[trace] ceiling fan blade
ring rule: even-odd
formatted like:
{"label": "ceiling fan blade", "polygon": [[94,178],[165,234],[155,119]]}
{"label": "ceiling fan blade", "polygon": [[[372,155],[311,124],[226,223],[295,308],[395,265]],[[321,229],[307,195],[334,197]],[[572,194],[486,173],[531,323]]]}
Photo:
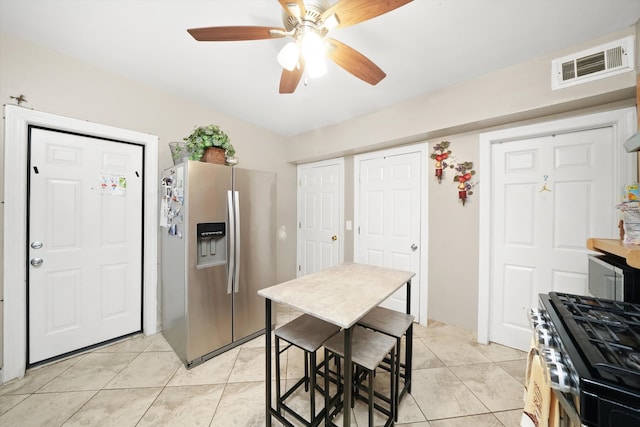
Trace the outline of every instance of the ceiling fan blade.
{"label": "ceiling fan blade", "polygon": [[352,48],[334,39],[330,38],[326,40],[331,46],[327,55],[338,65],[356,77],[372,85],[376,85],[380,81],[386,77],[386,74],[374,63],[359,52]]}
{"label": "ceiling fan blade", "polygon": [[321,18],[325,22],[331,15],[335,14],[339,22],[336,28],[341,28],[356,24],[376,17],[391,11],[404,5],[413,0],[387,0],[381,1],[359,0],[340,0],[323,13]]}
{"label": "ceiling fan blade", "polygon": [[294,92],[299,82],[304,71],[304,63],[301,58],[297,68],[296,66],[292,71],[288,71],[287,69],[283,69],[281,77],[279,89],[279,93],[283,94],[292,93]]}
{"label": "ceiling fan blade", "polygon": [[[304,4],[302,0],[278,0],[289,17],[290,16],[296,18],[300,18],[305,15],[306,11]],[[292,8],[288,5],[297,5],[299,10],[299,15],[294,14]]]}
{"label": "ceiling fan blade", "polygon": [[254,40],[280,38],[285,36],[284,32],[287,31],[283,28],[273,27],[247,26],[222,26],[220,27],[208,27],[187,29],[189,33],[195,39],[199,41],[231,41]]}

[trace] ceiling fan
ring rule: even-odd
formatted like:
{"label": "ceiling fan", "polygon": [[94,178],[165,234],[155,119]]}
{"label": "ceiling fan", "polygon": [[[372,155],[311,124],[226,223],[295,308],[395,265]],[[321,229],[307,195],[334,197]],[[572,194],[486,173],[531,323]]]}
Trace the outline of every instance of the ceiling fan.
{"label": "ceiling fan", "polygon": [[198,41],[231,41],[254,40],[292,37],[293,41],[286,44],[280,51],[277,58],[279,63],[283,66],[279,89],[279,93],[293,93],[305,71],[310,78],[319,75],[326,71],[325,56],[356,77],[372,85],[376,84],[387,76],[378,66],[359,52],[335,39],[326,37],[331,29],[347,27],[376,17],[391,11],[408,3],[413,0],[340,0],[331,6],[327,0],[278,0],[284,10],[283,15],[283,27],[245,26],[227,26],[196,28],[186,30]]}

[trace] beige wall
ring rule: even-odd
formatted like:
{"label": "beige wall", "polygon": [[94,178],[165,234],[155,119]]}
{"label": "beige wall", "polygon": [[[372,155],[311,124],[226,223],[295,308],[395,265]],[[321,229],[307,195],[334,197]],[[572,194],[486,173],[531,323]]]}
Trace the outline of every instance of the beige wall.
{"label": "beige wall", "polygon": [[[16,103],[9,97],[24,94],[28,101],[22,106],[40,111],[123,128],[159,136],[159,170],[173,165],[167,143],[187,136],[195,126],[213,123],[218,124],[229,134],[240,159],[239,167],[250,168],[277,172],[277,226],[286,226],[290,236],[284,241],[278,241],[277,254],[278,263],[277,279],[283,281],[295,277],[296,229],[296,171],[295,166],[285,161],[286,139],[281,136],[219,112],[151,88],[142,83],[125,79],[69,57],[22,40],[0,33],[0,99],[3,104]],[[9,177],[4,176],[4,157],[0,161],[2,188]],[[0,146],[4,149],[4,121],[0,121]],[[0,332],[0,367],[2,353]]]}
{"label": "beige wall", "polygon": [[[477,166],[479,133],[483,131],[552,119],[635,104],[635,72],[629,72],[597,81],[571,87],[552,92],[550,76],[552,59],[635,33],[635,27],[630,27],[601,38],[483,76],[430,94],[417,97],[371,114],[294,137],[288,152],[288,160],[298,163],[345,155],[348,160],[355,154],[402,144],[428,141],[431,152],[435,144],[443,140],[450,140],[453,153],[459,161],[473,161]],[[482,171],[476,167],[478,185],[464,208],[457,199],[457,189],[448,176],[440,185],[435,181],[433,162],[429,162],[428,181],[429,254],[428,265],[428,317],[472,330],[477,330],[478,302],[478,256],[479,222],[478,195],[485,190],[482,185]],[[353,198],[352,176],[345,191],[345,199]],[[353,218],[353,206],[346,205],[345,219]],[[353,242],[346,241],[345,247],[353,248]],[[353,239],[353,235],[345,234],[346,239]]]}

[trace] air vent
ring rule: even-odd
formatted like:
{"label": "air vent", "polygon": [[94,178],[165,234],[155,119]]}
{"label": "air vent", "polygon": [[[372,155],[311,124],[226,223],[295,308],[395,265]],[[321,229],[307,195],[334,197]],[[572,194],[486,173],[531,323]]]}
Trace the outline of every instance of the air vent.
{"label": "air vent", "polygon": [[634,66],[633,36],[618,40],[583,51],[556,59],[552,61],[552,89],[554,90],[611,76],[623,72],[633,70]]}

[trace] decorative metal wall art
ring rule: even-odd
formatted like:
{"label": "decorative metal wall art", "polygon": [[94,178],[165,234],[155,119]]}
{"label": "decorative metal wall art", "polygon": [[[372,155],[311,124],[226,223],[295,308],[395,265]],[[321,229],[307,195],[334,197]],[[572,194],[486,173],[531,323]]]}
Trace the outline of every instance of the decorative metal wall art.
{"label": "decorative metal wall art", "polygon": [[473,188],[477,184],[471,182],[476,172],[473,169],[473,162],[465,162],[455,165],[456,175],[454,178],[454,182],[457,182],[458,194],[463,206],[464,206],[466,201],[467,197],[473,195]]}
{"label": "decorative metal wall art", "polygon": [[446,169],[448,167],[453,167],[453,164],[447,161],[448,158],[451,154],[451,150],[448,149],[450,142],[448,141],[443,141],[434,146],[434,151],[431,155],[431,158],[435,160],[435,175],[439,183],[441,182],[443,174],[443,169]]}
{"label": "decorative metal wall art", "polygon": [[467,198],[473,194],[473,188],[478,184],[471,181],[476,173],[473,169],[473,162],[468,162],[454,163],[454,159],[452,155],[452,151],[449,149],[450,145],[450,141],[442,141],[435,145],[431,158],[435,160],[435,175],[439,183],[441,183],[443,175],[445,169],[450,168],[455,169],[456,173],[453,180],[457,183],[458,195],[464,207]]}

